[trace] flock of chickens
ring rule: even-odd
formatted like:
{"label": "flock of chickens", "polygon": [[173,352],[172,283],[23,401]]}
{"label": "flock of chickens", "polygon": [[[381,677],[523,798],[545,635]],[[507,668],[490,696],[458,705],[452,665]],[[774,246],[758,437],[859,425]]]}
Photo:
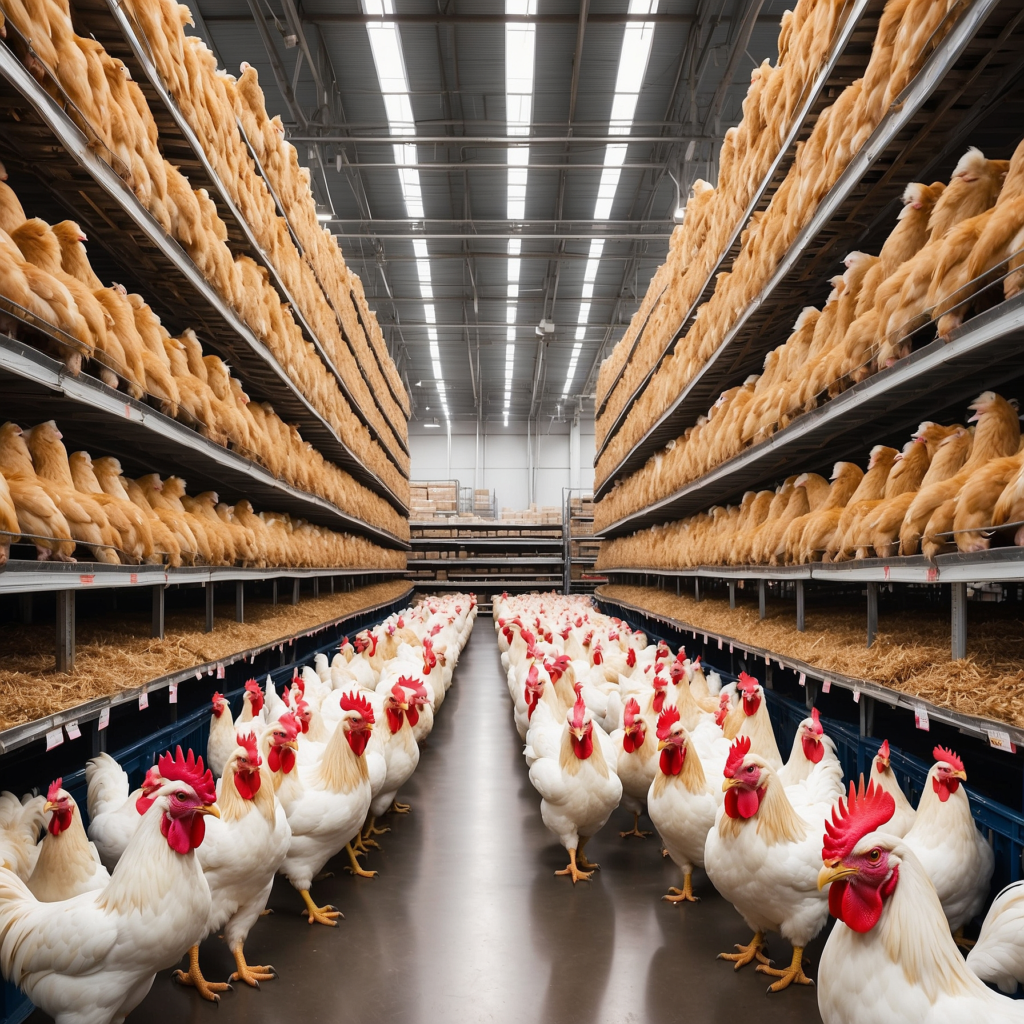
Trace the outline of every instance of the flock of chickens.
{"label": "flock of chickens", "polygon": [[[128,293],[121,285],[104,287],[93,271],[83,243],[88,240],[76,223],[67,220],[52,226],[38,218],[28,219],[14,191],[0,180],[0,294],[82,343],[80,353],[61,348],[54,353],[77,373],[83,356],[94,359],[97,374],[108,386],[124,388],[134,399],[150,395],[163,413],[189,424],[215,443],[232,448],[303,491],[320,495],[355,516],[402,536],[407,524],[390,505],[331,462],[301,437],[297,427],[284,422],[268,403],[251,402],[227,365],[217,355],[203,354],[201,343],[190,328],[174,339],[141,295]],[[14,336],[18,336],[18,323],[0,313],[0,326]]]}
{"label": "flock of chickens", "polygon": [[[408,400],[360,287],[356,287],[333,237],[317,225],[307,170],[299,168],[291,146],[270,132],[257,133],[253,125],[268,121],[254,71],[250,69],[248,87],[237,88],[231,75],[216,71],[212,54],[196,39],[186,45],[182,21],[192,22],[186,7],[168,1],[127,5],[175,96],[248,221],[305,319],[389,451],[387,455],[355,414],[311,341],[307,341],[288,303],[282,302],[266,268],[245,255],[233,255],[227,244],[228,230],[207,190],[193,189],[187,178],[160,153],[156,123],[144,95],[124,65],[93,38],[75,34],[68,0],[13,0],[4,7],[10,30],[7,40],[28,68],[68,111],[92,142],[95,150],[120,174],[166,233],[180,244],[203,276],[275,356],[296,386],[351,449],[401,496],[409,470],[408,457],[395,438],[406,431]],[[301,227],[312,216],[314,238],[307,231],[302,254],[291,239],[288,222],[278,212],[266,180],[258,174],[236,126],[240,119],[252,127],[266,169],[289,202],[293,226]],[[90,332],[80,339],[90,356],[104,339]],[[66,331],[80,317],[43,317]],[[341,319],[357,350],[355,357],[341,336]],[[375,387],[373,395],[360,370],[361,365]],[[374,339],[372,352],[363,332],[364,325]],[[386,366],[387,387],[378,362]],[[392,392],[405,398],[400,407]],[[360,302],[358,316],[352,298]]]}
{"label": "flock of chickens", "polygon": [[266,906],[276,873],[285,876],[301,897],[310,923],[336,926],[339,910],[314,903],[309,888],[328,860],[345,850],[355,875],[373,877],[358,861],[385,831],[375,821],[387,811],[408,812],[395,796],[417,768],[420,742],[429,734],[477,615],[475,598],[458,594],[425,600],[346,641],[331,663],[321,654],[279,696],[268,676],[264,690],[253,680],[246,684],[242,712],[233,720],[226,698],[214,693],[207,757],[165,753],[133,793],[124,770],[105,752],[87,763],[89,832],[74,799],[56,779],[43,797],[0,794],[0,971],[60,1024],[106,1024],[121,1020],[147,995],[157,971],[174,965],[188,952],[188,969],[177,972],[176,978],[212,1001],[231,985],[207,981],[200,968],[199,946],[208,935],[223,934],[238,967],[230,979],[254,986],[275,976],[272,968],[245,962],[244,941]]}
{"label": "flock of chickens", "polygon": [[971,403],[973,427],[923,422],[901,451],[880,444],[871,449],[866,472],[853,462],[836,462],[830,482],[814,472],[790,476],[773,491],[747,492],[737,506],[717,506],[704,513],[601,544],[598,568],[660,566],[681,568],[701,565],[794,564],[816,561],[835,562],[856,558],[923,554],[930,558],[957,550],[970,553],[988,550],[994,536],[1002,532],[1016,545],[1024,544],[1024,453],[1016,404],[988,391]]}
{"label": "flock of chickens", "polygon": [[976,149],[969,150],[957,164],[949,185],[910,183],[903,194],[904,206],[896,225],[877,257],[856,251],[846,256],[846,273],[833,279],[833,292],[823,309],[804,308],[786,342],[766,355],[763,372],[722,393],[708,414],[652,458],[639,472],[618,483],[599,508],[600,523],[609,523],[657,501],[774,434],[797,417],[909,354],[915,332],[932,322],[943,340],[971,313],[1017,295],[1024,281],[1020,267],[1024,262],[1024,142],[1009,160],[988,160]]}
{"label": "flock of chickens", "polygon": [[[946,14],[957,7],[955,0],[888,0],[882,13],[864,74],[840,92],[833,103],[821,112],[807,141],[797,144],[794,162],[765,210],[755,212],[740,236],[740,249],[729,270],[718,274],[713,296],[697,310],[693,322],[652,377],[596,464],[596,480],[603,481],[719,347],[736,319],[762,289],[821,201],[934,48],[956,22]],[[808,88],[830,48],[845,5],[837,0],[809,0],[796,6],[791,22],[783,21],[778,68],[766,64],[754,70],[740,126],[727,132],[719,159],[720,177],[713,198],[704,183],[687,205],[683,227],[687,237],[680,259],[680,272],[673,275],[659,303],[667,308],[661,323],[653,317],[633,355],[628,344],[602,368],[597,391],[599,407],[625,358],[630,362],[595,425],[599,447],[627,401],[657,361],[703,287],[737,221],[726,211],[724,230],[704,231],[708,216],[718,220],[721,195],[750,195],[754,186],[733,182],[733,167],[753,139],[776,153],[796,106],[780,100],[775,81],[790,63],[803,70],[796,94]],[[691,235],[685,225],[692,215],[697,222]],[[656,277],[651,287],[663,288],[666,282]]]}
{"label": "flock of chickens", "polygon": [[[1024,977],[1024,907],[1017,882],[996,897],[965,964],[957,948],[964,927],[984,909],[994,868],[994,855],[972,818],[961,759],[939,746],[917,809],[910,805],[892,771],[887,741],[873,758],[870,782],[845,790],[840,762],[815,709],[799,726],[787,760],[778,750],[761,685],[745,673],[728,685],[664,643],[652,644],[621,621],[596,612],[585,598],[550,595],[495,598],[495,626],[533,785],[540,795],[543,822],[567,850],[570,864],[556,874],[587,880],[598,866],[587,859],[584,847],[620,804],[636,816],[628,836],[640,836],[639,813],[646,807],[668,854],[683,874],[683,885],[663,897],[671,903],[693,902],[692,874],[700,868],[755,932],[750,942],[720,956],[738,969],[752,962],[773,980],[770,991],[812,982],[804,970],[803,949],[824,928],[830,913],[838,920],[825,945],[817,975],[818,1003],[825,1024],[876,1024],[887,1020],[926,1024],[1024,1020],[1024,1004],[1003,997],[982,983],[991,982],[1010,994]],[[766,956],[766,935],[780,933],[794,947],[791,963],[778,970]]]}

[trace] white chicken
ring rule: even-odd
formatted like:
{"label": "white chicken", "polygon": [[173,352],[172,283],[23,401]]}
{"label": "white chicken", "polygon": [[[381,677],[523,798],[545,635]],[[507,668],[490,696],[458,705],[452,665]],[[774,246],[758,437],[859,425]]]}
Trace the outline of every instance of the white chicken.
{"label": "white chicken", "polygon": [[869,781],[890,794],[894,801],[894,814],[886,824],[884,830],[897,837],[903,837],[913,825],[916,817],[916,812],[904,794],[892,770],[890,761],[891,755],[888,740],[884,740],[872,761],[872,767]]}
{"label": "white chicken", "polygon": [[218,692],[214,692],[212,699],[212,708],[207,749],[207,763],[217,778],[221,777],[228,758],[236,745],[235,738],[237,734],[227,698]]}
{"label": "white chicken", "polygon": [[87,785],[87,806],[89,813],[88,835],[98,851],[101,861],[108,870],[113,870],[139,825],[142,816],[148,809],[162,783],[157,764],[150,767],[140,788],[130,793],[129,777],[109,753],[103,752],[87,762],[85,770]]}
{"label": "white chicken", "polygon": [[777,774],[785,787],[800,783],[809,776],[814,766],[826,758],[838,762],[834,741],[825,734],[817,709],[813,707],[811,716],[801,721],[797,729],[789,759]]}
{"label": "white chicken", "polygon": [[997,896],[988,910],[977,941],[967,955],[967,965],[981,980],[996,985],[1004,994],[1012,995],[1024,977],[1024,881],[1016,881],[1004,888]]}
{"label": "white chicken", "polygon": [[40,853],[39,835],[46,822],[44,809],[45,797],[28,794],[20,801],[14,793],[5,790],[0,796],[0,862],[12,870],[24,881],[30,876]]}
{"label": "white chicken", "polygon": [[615,769],[622,786],[622,806],[634,816],[633,829],[620,832],[621,839],[631,836],[646,838],[650,833],[639,829],[639,816],[646,808],[648,796],[658,768],[658,757],[655,743],[651,734],[650,723],[641,715],[639,702],[631,696],[623,707],[623,727],[612,733],[611,738],[616,750]]}

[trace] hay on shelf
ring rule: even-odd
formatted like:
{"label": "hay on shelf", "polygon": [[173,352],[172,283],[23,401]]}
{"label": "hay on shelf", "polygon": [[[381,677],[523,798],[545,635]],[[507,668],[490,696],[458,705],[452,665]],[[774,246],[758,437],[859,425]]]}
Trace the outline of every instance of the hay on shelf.
{"label": "hay on shelf", "polygon": [[997,605],[985,604],[986,617],[972,616],[969,625],[967,658],[951,661],[949,618],[936,611],[903,610],[896,614],[880,612],[879,630],[872,648],[866,648],[866,610],[854,611],[824,604],[807,605],[807,632],[797,632],[793,602],[768,601],[766,619],[759,619],[756,602],[729,609],[728,601],[708,595],[700,602],[655,588],[609,585],[597,589],[598,597],[625,602],[677,620],[698,630],[705,629],[801,661],[818,668],[878,683],[964,714],[994,719],[1024,727],[1024,623],[1011,615],[996,611]]}
{"label": "hay on shelf", "polygon": [[251,603],[246,605],[247,622],[239,623],[224,617],[216,617],[214,632],[203,632],[203,618],[194,611],[167,611],[164,639],[150,638],[150,612],[123,614],[113,627],[108,619],[81,618],[76,625],[76,665],[73,673],[59,673],[54,670],[52,622],[29,625],[5,622],[0,632],[0,730],[62,711],[95,698],[138,687],[159,676],[229,656],[320,625],[356,611],[394,600],[410,588],[405,580],[392,580],[320,597],[303,599],[298,605]]}

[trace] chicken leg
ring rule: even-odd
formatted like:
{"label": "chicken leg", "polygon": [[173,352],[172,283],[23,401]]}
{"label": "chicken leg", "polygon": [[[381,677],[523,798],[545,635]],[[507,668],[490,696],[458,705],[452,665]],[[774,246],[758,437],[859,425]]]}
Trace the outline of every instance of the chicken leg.
{"label": "chicken leg", "polygon": [[368,871],[362,868],[358,861],[356,852],[353,847],[351,842],[346,844],[345,848],[350,860],[351,865],[347,870],[360,877],[371,878],[376,877],[377,871]]}
{"label": "chicken leg", "polygon": [[624,838],[630,836],[635,836],[642,839],[647,837],[653,833],[646,831],[639,830],[639,812],[634,812],[634,827],[630,830],[620,832],[620,837]]}
{"label": "chicken leg", "polygon": [[318,923],[329,926],[336,926],[338,917],[344,918],[343,914],[331,905],[327,905],[319,908],[312,899],[309,891],[304,889],[299,891],[306,906],[309,924]]}
{"label": "chicken leg", "polygon": [[780,979],[769,986],[768,992],[778,992],[788,987],[793,983],[813,986],[813,980],[807,977],[803,971],[802,967],[803,947],[794,946],[792,960],[789,967],[782,970],[776,969],[764,963],[759,964],[756,969],[760,973],[779,978]]}
{"label": "chicken leg", "polygon": [[700,902],[699,898],[694,896],[692,890],[692,873],[686,873],[684,876],[684,885],[682,890],[675,887],[670,887],[669,894],[662,897],[663,900],[671,903],[688,902]]}
{"label": "chicken leg", "polygon": [[592,875],[591,871],[580,870],[577,864],[577,850],[571,847],[568,851],[570,859],[570,863],[563,869],[554,871],[556,876],[571,875],[574,886],[579,879],[590,880]]}
{"label": "chicken leg", "polygon": [[242,981],[258,990],[260,981],[273,980],[276,976],[275,969],[270,965],[259,966],[247,964],[244,955],[243,947],[240,943],[232,951],[236,964],[236,971],[230,975],[229,981]]}
{"label": "chicken leg", "polygon": [[395,798],[389,808],[389,812],[400,814],[408,814],[411,810],[411,805],[399,802]]}
{"label": "chicken leg", "polygon": [[766,945],[763,932],[757,931],[748,945],[744,946],[738,944],[734,947],[738,953],[722,953],[718,955],[719,959],[734,962],[734,970],[738,970],[756,958],[762,965],[770,965],[771,962],[763,952]]}
{"label": "chicken leg", "polygon": [[375,817],[370,816],[366,825],[356,841],[355,847],[358,853],[366,853],[368,847],[372,846],[377,849],[380,849],[380,845],[370,837],[385,834],[390,831],[390,827],[378,828],[375,827]]}
{"label": "chicken leg", "polygon": [[173,976],[180,984],[196,988],[201,997],[209,1001],[219,1002],[221,997],[218,993],[231,990],[231,985],[227,983],[215,983],[206,981],[199,967],[199,944],[190,948],[188,952],[189,962],[188,972],[176,970]]}
{"label": "chicken leg", "polygon": [[600,869],[600,864],[589,862],[584,852],[584,848],[590,837],[580,837],[577,853],[577,860],[580,867],[589,872]]}

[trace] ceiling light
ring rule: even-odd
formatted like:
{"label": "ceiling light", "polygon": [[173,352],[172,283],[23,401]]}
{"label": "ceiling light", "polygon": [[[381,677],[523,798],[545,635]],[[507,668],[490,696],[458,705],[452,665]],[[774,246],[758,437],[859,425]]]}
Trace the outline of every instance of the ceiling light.
{"label": "ceiling light", "polygon": [[677,224],[683,224],[685,213],[685,206],[678,206],[673,213],[673,221]]}
{"label": "ceiling light", "polygon": [[416,387],[421,387],[423,382],[421,381],[423,380],[419,380],[413,385]]}
{"label": "ceiling light", "polygon": [[429,421],[427,421],[423,424],[425,428],[429,429],[441,427],[437,418],[438,417],[434,417]]}
{"label": "ceiling light", "polygon": [[298,41],[297,35],[293,33],[286,33],[283,38],[284,44],[286,49],[294,48],[297,45]]}
{"label": "ceiling light", "polygon": [[333,219],[333,215],[331,211],[317,211],[316,216],[317,221],[323,223],[331,221]]}

